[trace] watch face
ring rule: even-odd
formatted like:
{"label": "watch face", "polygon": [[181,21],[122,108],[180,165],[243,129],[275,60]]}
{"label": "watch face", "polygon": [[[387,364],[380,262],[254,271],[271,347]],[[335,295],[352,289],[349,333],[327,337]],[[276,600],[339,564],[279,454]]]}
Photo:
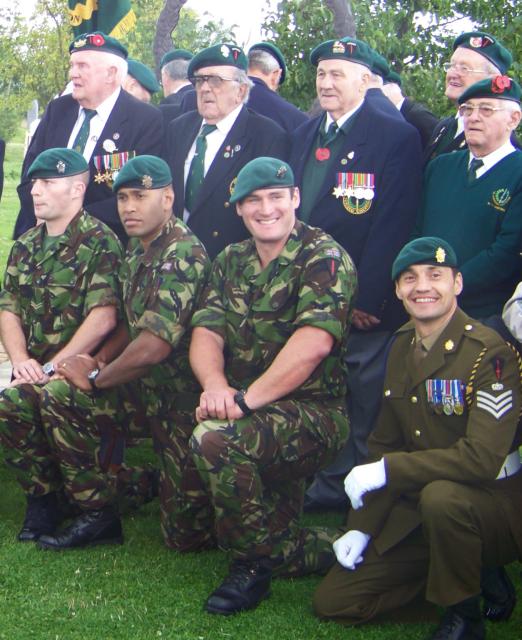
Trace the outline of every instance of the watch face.
{"label": "watch face", "polygon": [[43,373],[49,376],[53,375],[55,373],[55,369],[53,364],[52,362],[48,362],[43,365],[42,369]]}
{"label": "watch face", "polygon": [[101,371],[97,368],[88,373],[87,378],[92,381],[96,379],[96,378],[100,372]]}

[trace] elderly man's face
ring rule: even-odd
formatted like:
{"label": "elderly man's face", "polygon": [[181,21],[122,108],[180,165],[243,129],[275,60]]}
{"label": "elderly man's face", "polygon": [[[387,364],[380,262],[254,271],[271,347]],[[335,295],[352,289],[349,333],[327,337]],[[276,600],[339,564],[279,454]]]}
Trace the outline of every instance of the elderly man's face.
{"label": "elderly man's face", "polygon": [[466,89],[473,84],[479,81],[492,76],[490,64],[486,58],[479,53],[463,47],[458,47],[454,52],[450,60],[450,64],[452,65],[446,73],[446,85],[445,94],[447,98],[455,102]]}
{"label": "elderly man's face", "polygon": [[316,89],[321,108],[328,111],[335,121],[357,106],[364,97],[370,77],[370,71],[362,65],[344,60],[333,59],[331,60],[323,60],[318,63],[316,75]]}
{"label": "elderly man's face", "polygon": [[194,74],[197,97],[197,106],[200,114],[208,124],[217,124],[243,102],[247,87],[237,82],[237,69],[232,66],[218,66],[201,67]]}
{"label": "elderly man's face", "polygon": [[73,86],[72,96],[78,101],[80,105],[86,108],[95,108],[113,92],[114,88],[112,83],[114,75],[114,67],[108,62],[107,57],[103,52],[91,51],[78,51],[70,55],[69,76]]}
{"label": "elderly man's face", "polygon": [[513,130],[517,127],[520,120],[520,112],[509,110],[510,105],[508,101],[500,99],[484,98],[474,98],[467,101],[461,111],[466,111],[466,107],[472,107],[473,111],[468,115],[463,114],[464,118],[464,131],[467,144],[475,156],[482,157],[494,151],[508,141]]}

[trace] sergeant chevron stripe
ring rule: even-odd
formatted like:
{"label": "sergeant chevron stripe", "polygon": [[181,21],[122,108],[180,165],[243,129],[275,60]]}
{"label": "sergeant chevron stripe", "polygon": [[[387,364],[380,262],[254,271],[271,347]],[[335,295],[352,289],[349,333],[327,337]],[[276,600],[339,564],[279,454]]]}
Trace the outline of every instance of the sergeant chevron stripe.
{"label": "sergeant chevron stripe", "polygon": [[477,408],[480,408],[488,412],[498,420],[506,413],[512,409],[513,403],[512,390],[508,390],[497,396],[491,394],[480,389],[477,393]]}

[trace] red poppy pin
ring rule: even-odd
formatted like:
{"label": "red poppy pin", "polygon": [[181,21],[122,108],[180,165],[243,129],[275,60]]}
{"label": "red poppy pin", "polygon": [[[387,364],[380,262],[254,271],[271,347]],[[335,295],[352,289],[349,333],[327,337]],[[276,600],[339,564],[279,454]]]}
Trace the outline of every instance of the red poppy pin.
{"label": "red poppy pin", "polygon": [[505,89],[509,89],[511,86],[511,79],[507,76],[503,75],[499,75],[492,79],[491,89],[493,93],[497,93],[499,94],[503,93]]}
{"label": "red poppy pin", "polygon": [[320,162],[327,160],[330,158],[330,150],[327,148],[321,148],[321,147],[316,149],[315,155],[316,159]]}
{"label": "red poppy pin", "polygon": [[92,45],[99,47],[105,44],[105,39],[100,34],[96,34],[91,36],[90,40]]}

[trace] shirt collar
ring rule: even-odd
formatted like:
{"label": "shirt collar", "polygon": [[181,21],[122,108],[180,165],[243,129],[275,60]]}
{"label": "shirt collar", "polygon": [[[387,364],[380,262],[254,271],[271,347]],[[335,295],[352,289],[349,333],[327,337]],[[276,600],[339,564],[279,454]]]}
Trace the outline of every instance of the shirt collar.
{"label": "shirt collar", "polygon": [[[346,113],[337,120],[335,122],[340,130],[344,124],[351,116],[355,114],[364,102],[364,97],[356,106],[355,108]],[[330,125],[334,120],[330,113],[326,111],[325,132],[329,131],[328,130]]]}
{"label": "shirt collar", "polygon": [[[494,151],[487,155],[480,158],[483,162],[483,167],[479,170],[483,173],[490,169],[499,162],[505,157],[515,151],[515,148],[509,140],[501,146]],[[471,160],[475,158],[470,150],[469,156],[468,167]]]}
{"label": "shirt collar", "polygon": [[[226,137],[233,126],[239,114],[243,107],[243,104],[240,104],[231,112],[220,121],[216,125],[219,132]],[[201,125],[206,124],[204,119]]]}
{"label": "shirt collar", "polygon": [[[105,122],[107,121],[121,92],[121,88],[119,86],[115,91],[96,107],[96,112],[99,117]],[[80,112],[84,112],[84,108],[80,106]]]}

